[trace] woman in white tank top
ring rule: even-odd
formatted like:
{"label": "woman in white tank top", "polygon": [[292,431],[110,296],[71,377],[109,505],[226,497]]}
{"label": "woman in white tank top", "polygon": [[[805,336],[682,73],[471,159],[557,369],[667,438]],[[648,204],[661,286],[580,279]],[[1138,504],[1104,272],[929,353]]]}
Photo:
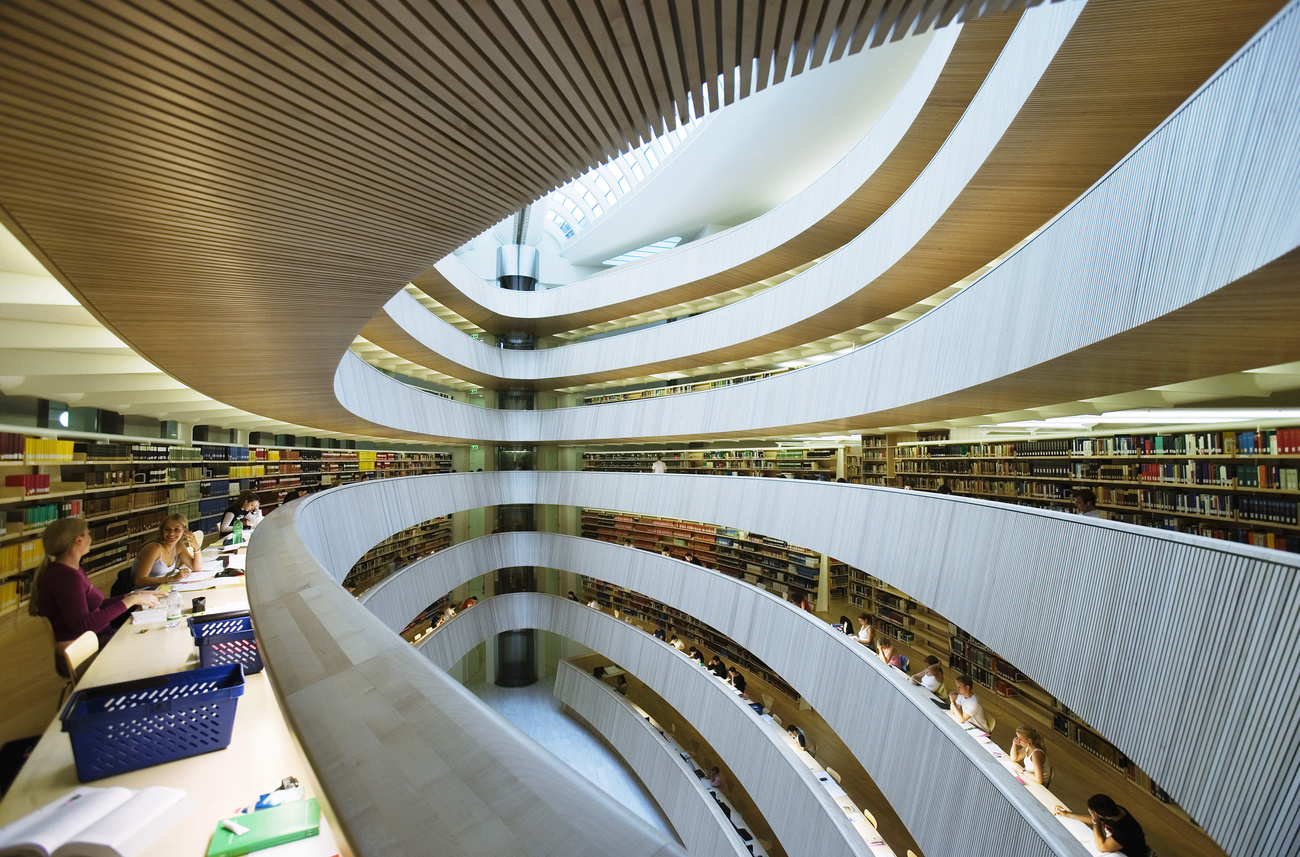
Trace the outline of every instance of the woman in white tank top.
{"label": "woman in white tank top", "polygon": [[1010,752],[1011,761],[1022,765],[1025,778],[1042,785],[1048,787],[1052,779],[1053,771],[1045,750],[1041,745],[1041,738],[1037,731],[1027,726],[1018,727]]}

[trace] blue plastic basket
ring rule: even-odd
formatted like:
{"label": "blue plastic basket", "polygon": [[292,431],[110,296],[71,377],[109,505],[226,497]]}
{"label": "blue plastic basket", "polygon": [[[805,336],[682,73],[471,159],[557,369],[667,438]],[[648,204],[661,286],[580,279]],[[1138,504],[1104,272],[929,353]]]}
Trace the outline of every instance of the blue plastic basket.
{"label": "blue plastic basket", "polygon": [[205,617],[191,617],[189,621],[191,632],[198,647],[200,667],[205,667],[238,663],[243,665],[246,674],[255,674],[264,668],[258,647],[251,618],[246,612],[215,614]]}
{"label": "blue plastic basket", "polygon": [[230,743],[237,702],[244,689],[243,667],[237,664],[186,671],[75,691],[60,715],[63,730],[70,735],[78,779],[87,782],[225,748]]}

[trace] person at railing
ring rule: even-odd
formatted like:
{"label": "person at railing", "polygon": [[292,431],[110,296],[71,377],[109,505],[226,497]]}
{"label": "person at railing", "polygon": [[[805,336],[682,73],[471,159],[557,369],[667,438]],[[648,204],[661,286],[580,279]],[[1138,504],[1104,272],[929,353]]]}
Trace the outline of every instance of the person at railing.
{"label": "person at railing", "polygon": [[1095,794],[1088,799],[1088,814],[1069,812],[1064,806],[1058,805],[1052,809],[1054,814],[1076,820],[1091,826],[1093,830],[1095,848],[1102,853],[1122,851],[1129,857],[1146,857],[1150,854],[1143,829],[1124,807],[1118,805],[1106,794]]}
{"label": "person at railing", "polygon": [[653,635],[656,639],[661,641],[666,640],[666,629],[661,625],[656,627]]}
{"label": "person at railing", "polygon": [[1045,787],[1049,787],[1053,776],[1053,770],[1045,750],[1042,746],[1041,736],[1036,730],[1026,725],[1022,725],[1017,728],[1009,754],[1010,761],[1021,766],[1023,777]]}
{"label": "person at railing", "polygon": [[678,636],[674,634],[669,641],[669,645],[680,651],[684,650],[684,644]]}
{"label": "person at railing", "polygon": [[800,749],[807,749],[807,739],[805,734],[801,728],[792,723],[787,728],[787,732],[792,739],[798,742]]}
{"label": "person at railing", "polygon": [[727,782],[725,777],[721,772],[719,766],[713,766],[710,771],[710,775],[706,780],[708,787],[717,790],[726,792]]}
{"label": "person at railing", "polygon": [[726,681],[728,675],[727,668],[719,656],[714,655],[708,663],[707,668],[716,676]]}
{"label": "person at railing", "polygon": [[925,657],[925,666],[922,670],[910,678],[910,683],[924,688],[937,696],[946,697],[948,692],[944,683],[944,674],[938,658],[932,655]]}
{"label": "person at railing", "polygon": [[653,463],[651,469],[653,474],[666,474],[667,470],[666,464],[660,455]]}
{"label": "person at railing", "polygon": [[886,636],[882,636],[878,645],[878,655],[888,666],[900,669],[902,668],[902,660],[896,649],[896,645],[892,638]]}
{"label": "person at railing", "polygon": [[188,522],[184,515],[172,514],[164,518],[153,537],[141,547],[133,565],[133,583],[136,588],[153,587],[182,581],[192,572],[202,571],[201,539],[199,535],[188,530]]}
{"label": "person at railing", "polygon": [[802,592],[801,590],[795,600],[798,607],[803,610],[810,613],[814,612],[813,606],[810,600],[807,592]]}
{"label": "person at railing", "polygon": [[699,665],[704,666],[705,664],[705,658],[703,652],[693,645],[688,654],[691,657],[697,661]]}
{"label": "person at railing", "polygon": [[743,697],[745,693],[747,682],[741,673],[733,666],[728,668],[727,672],[728,676],[727,680]]}
{"label": "person at railing", "polygon": [[134,606],[153,607],[157,605],[157,596],[147,592],[132,592],[122,596],[106,598],[98,588],[91,584],[81,566],[81,560],[90,549],[92,537],[86,520],[80,516],[53,520],[43,531],[42,540],[46,556],[34,575],[29,602],[29,613],[33,616],[44,616],[50,621],[56,642],[72,641],[87,631],[96,632],[101,649],[113,635],[112,621]]}
{"label": "person at railing", "polygon": [[978,698],[973,692],[973,679],[967,674],[958,675],[955,683],[957,690],[949,694],[952,713],[960,723],[964,724],[970,722],[976,727],[986,732],[991,732],[994,724],[992,720],[984,710]]}

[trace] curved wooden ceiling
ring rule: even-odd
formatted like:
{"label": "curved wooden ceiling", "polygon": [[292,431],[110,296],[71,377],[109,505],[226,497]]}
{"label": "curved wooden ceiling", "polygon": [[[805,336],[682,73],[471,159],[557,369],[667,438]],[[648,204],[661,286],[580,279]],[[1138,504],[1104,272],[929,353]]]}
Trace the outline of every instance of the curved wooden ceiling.
{"label": "curved wooden ceiling", "polygon": [[[784,77],[784,68],[818,64],[913,28],[946,23],[976,4],[817,0],[786,6],[778,18],[764,4],[528,2],[284,2],[5,0],[0,3],[0,138],[9,163],[0,176],[0,218],[112,332],[180,381],[224,403],[287,422],[342,432],[405,436],[347,414],[333,397],[333,372],[357,332],[400,287],[465,240],[548,189],[646,135],[659,132],[675,108],[710,87],[710,104],[719,105]],[[1184,4],[1169,2],[1125,6],[1112,31],[1097,33],[1097,55],[1111,57],[1113,41],[1175,21],[1163,46],[1171,109],[1185,94],[1185,79],[1202,80],[1276,10],[1278,2]],[[738,66],[742,72],[718,88],[718,71]],[[1122,63],[1116,63],[1111,91],[1125,83]],[[1094,107],[1107,110],[1103,89]]]}

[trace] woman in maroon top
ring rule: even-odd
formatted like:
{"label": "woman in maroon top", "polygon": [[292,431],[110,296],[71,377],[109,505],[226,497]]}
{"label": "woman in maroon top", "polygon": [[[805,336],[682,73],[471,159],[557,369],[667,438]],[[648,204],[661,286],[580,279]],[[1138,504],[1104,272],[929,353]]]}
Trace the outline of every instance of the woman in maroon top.
{"label": "woman in maroon top", "polygon": [[134,606],[156,607],[157,599],[153,593],[135,592],[117,598],[105,598],[102,592],[90,583],[80,564],[82,557],[90,550],[91,538],[87,523],[82,517],[57,519],[45,528],[42,539],[46,556],[34,577],[29,609],[33,616],[44,616],[49,619],[57,642],[71,641],[87,631],[93,631],[98,635],[101,648],[114,634],[110,622]]}

